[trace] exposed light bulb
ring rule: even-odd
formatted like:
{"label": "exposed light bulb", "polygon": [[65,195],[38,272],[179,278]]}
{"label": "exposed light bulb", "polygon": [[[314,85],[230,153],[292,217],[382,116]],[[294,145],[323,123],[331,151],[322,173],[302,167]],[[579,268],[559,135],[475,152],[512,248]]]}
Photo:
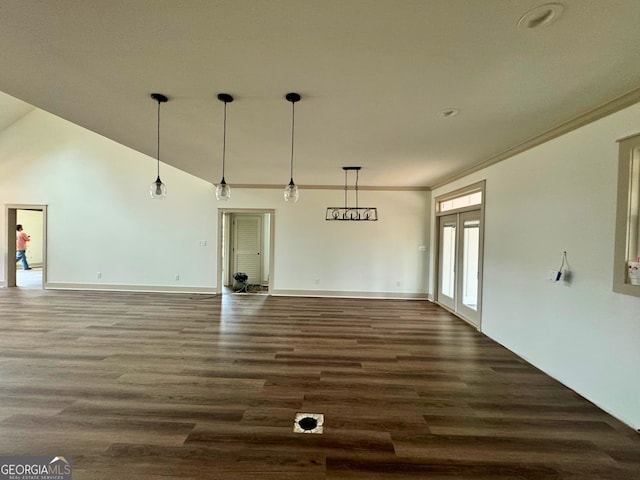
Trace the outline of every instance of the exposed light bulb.
{"label": "exposed light bulb", "polygon": [[291,179],[289,184],[285,187],[284,192],[284,200],[287,202],[296,203],[299,198],[299,193],[298,188],[293,181],[293,179]]}
{"label": "exposed light bulb", "polygon": [[219,200],[227,201],[230,199],[231,195],[231,190],[230,186],[226,183],[224,178],[223,177],[221,181],[216,187],[216,199]]}
{"label": "exposed light bulb", "polygon": [[161,200],[165,198],[167,193],[166,185],[161,182],[159,175],[155,181],[150,186],[150,194],[152,199],[157,199]]}

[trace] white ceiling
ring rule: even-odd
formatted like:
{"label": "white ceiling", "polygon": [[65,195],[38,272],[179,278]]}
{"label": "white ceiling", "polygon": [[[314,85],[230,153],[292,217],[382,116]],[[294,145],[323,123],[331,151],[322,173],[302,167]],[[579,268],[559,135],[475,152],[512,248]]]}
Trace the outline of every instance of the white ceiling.
{"label": "white ceiling", "polygon": [[[287,92],[299,92],[303,99],[296,104],[295,179],[299,185],[340,185],[343,181],[342,165],[362,165],[361,185],[417,187],[433,185],[640,86],[640,0],[563,0],[564,12],[557,22],[537,29],[519,30],[516,23],[524,13],[543,2],[524,0],[108,0],[23,1],[3,0],[0,4],[0,90],[155,158],[157,105],[148,94],[161,91],[171,99],[162,106],[161,160],[216,184],[220,179],[223,104],[216,99],[217,92],[229,92],[237,100],[228,105],[226,180],[231,184],[288,184],[292,105],[283,98]],[[0,129],[24,114],[22,103],[13,117],[14,99],[0,95]],[[443,119],[436,114],[444,108],[459,108],[459,116]]]}

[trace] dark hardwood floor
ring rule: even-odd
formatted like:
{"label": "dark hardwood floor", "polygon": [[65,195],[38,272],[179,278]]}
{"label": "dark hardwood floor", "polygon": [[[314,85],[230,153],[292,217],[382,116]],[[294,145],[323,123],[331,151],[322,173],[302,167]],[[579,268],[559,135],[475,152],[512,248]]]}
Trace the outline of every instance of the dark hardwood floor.
{"label": "dark hardwood floor", "polygon": [[[0,288],[0,455],[64,455],[73,457],[73,479],[259,479],[264,480],[379,479],[640,479],[640,435],[437,306],[423,301],[292,298],[245,295],[219,297],[134,293],[50,291]],[[298,412],[325,414],[324,435],[293,433],[294,415]]]}

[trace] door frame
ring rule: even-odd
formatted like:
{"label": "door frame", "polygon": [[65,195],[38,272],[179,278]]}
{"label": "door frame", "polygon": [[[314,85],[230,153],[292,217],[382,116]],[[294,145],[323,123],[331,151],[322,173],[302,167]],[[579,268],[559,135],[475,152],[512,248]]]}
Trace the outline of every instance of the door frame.
{"label": "door frame", "polygon": [[[486,179],[478,182],[447,193],[434,198],[435,211],[434,254],[435,258],[434,265],[434,302],[454,314],[474,327],[479,331],[482,331],[483,280],[484,249],[485,216],[486,196]],[[479,211],[480,222],[479,243],[478,278],[478,321],[476,322],[467,317],[457,309],[452,309],[448,306],[441,303],[439,299],[440,269],[440,218],[455,214],[460,214],[472,211]],[[441,202],[460,197],[475,192],[482,192],[482,200],[480,204],[440,212],[439,207]],[[458,267],[460,264],[458,257],[458,252],[456,252],[456,305],[458,301]],[[456,241],[456,250],[458,250],[458,241]],[[460,224],[456,230],[460,230]]]}
{"label": "door frame", "polygon": [[270,294],[274,283],[275,275],[274,263],[275,239],[275,209],[230,208],[218,208],[217,262],[216,285],[216,294],[222,294],[224,285],[222,279],[224,253],[223,255],[223,240],[228,249],[229,234],[224,239],[225,232],[223,228],[223,216],[231,214],[269,214],[269,278],[267,294]]}
{"label": "door frame", "polygon": [[42,259],[42,288],[46,288],[47,284],[47,226],[48,222],[47,215],[47,205],[37,204],[5,204],[5,223],[4,227],[5,233],[4,237],[6,242],[4,257],[5,264],[4,275],[5,279],[2,286],[7,288],[12,287],[16,287],[16,270],[12,259],[15,259],[16,251],[15,229],[17,222],[17,210],[28,210],[41,211],[43,220]]}

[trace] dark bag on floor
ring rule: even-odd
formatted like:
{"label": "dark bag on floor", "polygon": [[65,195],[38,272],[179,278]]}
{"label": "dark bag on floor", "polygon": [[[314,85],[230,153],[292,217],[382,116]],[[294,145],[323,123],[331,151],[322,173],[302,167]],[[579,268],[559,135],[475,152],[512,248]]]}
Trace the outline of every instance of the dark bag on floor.
{"label": "dark bag on floor", "polygon": [[234,281],[233,284],[233,290],[236,292],[245,291],[246,293],[248,286],[248,276],[246,273],[238,272],[233,274]]}

